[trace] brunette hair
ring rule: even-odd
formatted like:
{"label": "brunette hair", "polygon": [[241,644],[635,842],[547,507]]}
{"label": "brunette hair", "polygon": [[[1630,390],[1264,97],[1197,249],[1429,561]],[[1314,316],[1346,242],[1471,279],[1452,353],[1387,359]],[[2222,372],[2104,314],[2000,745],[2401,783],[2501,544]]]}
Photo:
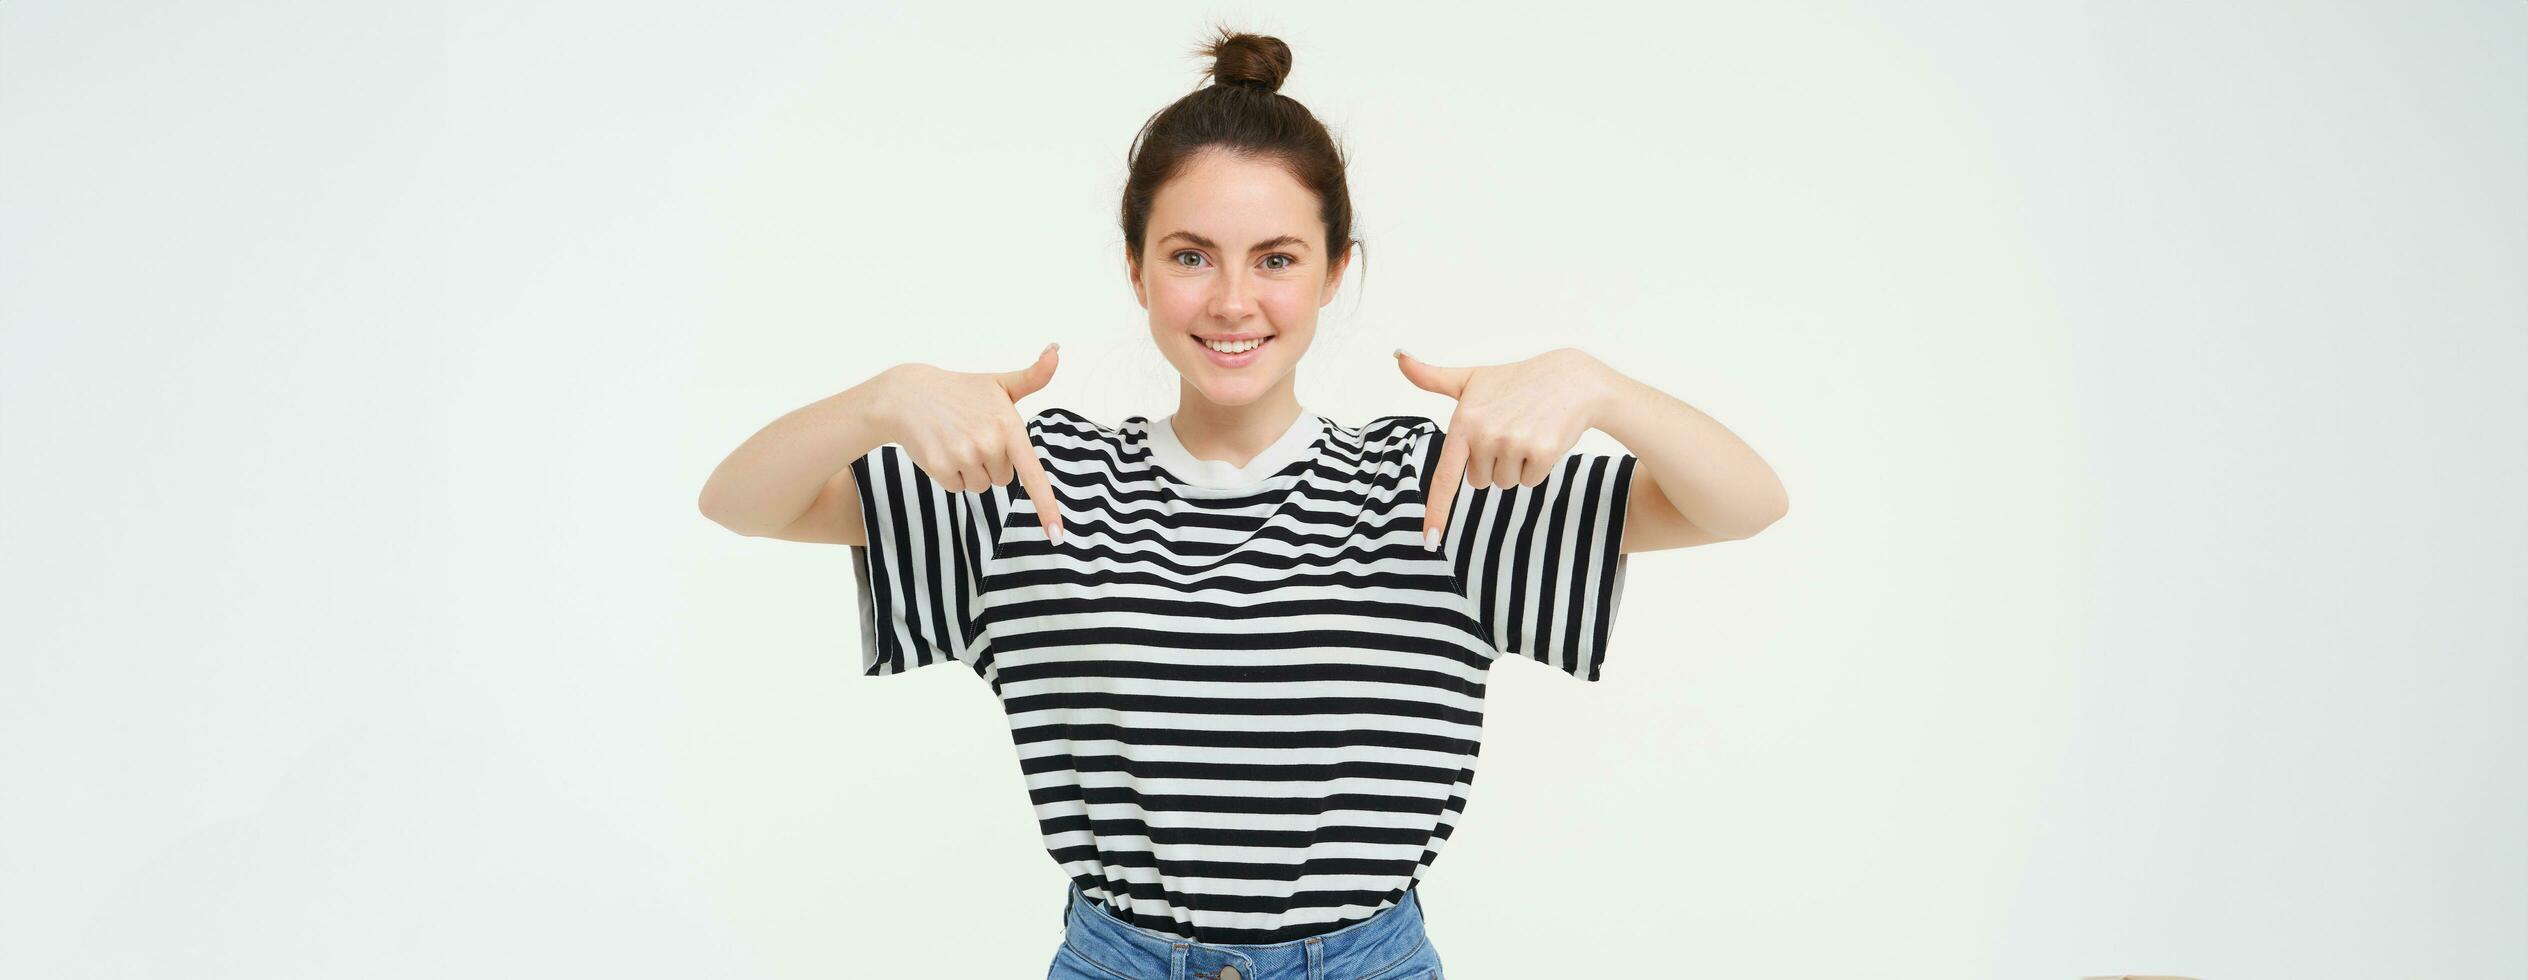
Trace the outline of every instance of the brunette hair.
{"label": "brunette hair", "polygon": [[1326,127],[1302,103],[1276,92],[1293,65],[1290,48],[1278,38],[1232,31],[1223,26],[1193,53],[1213,59],[1206,76],[1211,80],[1152,115],[1136,135],[1128,157],[1128,177],[1122,194],[1121,221],[1129,261],[1138,269],[1157,191],[1199,152],[1214,148],[1266,160],[1279,165],[1315,194],[1326,233],[1326,275],[1332,276],[1335,260],[1366,244],[1352,237],[1353,218],[1343,154]]}

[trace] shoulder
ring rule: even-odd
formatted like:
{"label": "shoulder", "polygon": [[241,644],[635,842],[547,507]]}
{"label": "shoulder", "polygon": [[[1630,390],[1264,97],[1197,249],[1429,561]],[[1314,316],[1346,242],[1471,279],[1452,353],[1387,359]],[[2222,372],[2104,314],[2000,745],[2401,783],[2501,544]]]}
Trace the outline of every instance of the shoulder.
{"label": "shoulder", "polygon": [[1365,448],[1395,447],[1417,448],[1440,432],[1439,424],[1428,417],[1391,415],[1377,418],[1358,428],[1359,436]]}
{"label": "shoulder", "polygon": [[1040,443],[1046,435],[1066,436],[1076,440],[1120,441],[1125,435],[1126,429],[1142,421],[1140,415],[1127,420],[1123,426],[1111,426],[1103,425],[1081,413],[1063,407],[1045,407],[1037,410],[1026,418],[1026,428]]}
{"label": "shoulder", "polygon": [[1391,415],[1378,417],[1357,426],[1334,423],[1337,457],[1354,457],[1363,474],[1379,474],[1372,478],[1386,484],[1415,482],[1427,468],[1426,462],[1435,451],[1438,424],[1431,419],[1417,416]]}
{"label": "shoulder", "polygon": [[1416,487],[1416,499],[1427,494],[1434,460],[1439,450],[1442,431],[1438,421],[1422,416],[1390,415],[1376,418],[1356,429],[1349,430],[1357,441],[1363,465],[1382,474],[1381,481],[1388,485]]}
{"label": "shoulder", "polygon": [[1047,407],[1034,411],[1024,424],[1028,435],[1048,469],[1081,475],[1114,471],[1147,447],[1139,446],[1148,420],[1136,415],[1117,425],[1104,425],[1077,411],[1059,407]]}
{"label": "shoulder", "polygon": [[1055,406],[1048,406],[1036,410],[1026,419],[1031,427],[1041,424],[1050,423],[1073,427],[1091,429],[1104,428],[1083,414],[1066,408]]}

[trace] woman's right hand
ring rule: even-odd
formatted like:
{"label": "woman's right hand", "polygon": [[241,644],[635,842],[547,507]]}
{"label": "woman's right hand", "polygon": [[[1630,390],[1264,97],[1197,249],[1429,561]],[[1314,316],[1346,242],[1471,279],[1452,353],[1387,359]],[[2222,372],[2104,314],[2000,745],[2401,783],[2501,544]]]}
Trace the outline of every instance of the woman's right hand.
{"label": "woman's right hand", "polygon": [[950,492],[980,492],[1008,483],[1014,473],[1021,482],[1051,542],[1060,542],[1061,516],[1053,491],[1015,404],[1048,383],[1058,365],[1058,344],[1052,344],[1029,367],[1007,372],[958,372],[918,363],[899,364],[883,373],[874,411],[884,441],[899,443],[918,468]]}

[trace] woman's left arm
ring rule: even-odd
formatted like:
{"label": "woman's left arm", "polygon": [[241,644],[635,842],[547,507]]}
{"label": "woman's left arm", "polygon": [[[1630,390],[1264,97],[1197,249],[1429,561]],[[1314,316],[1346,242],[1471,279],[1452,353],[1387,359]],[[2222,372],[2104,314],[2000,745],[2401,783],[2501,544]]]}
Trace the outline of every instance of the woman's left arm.
{"label": "woman's left arm", "polygon": [[1477,366],[1436,366],[1397,349],[1398,367],[1413,385],[1457,400],[1428,490],[1424,535],[1434,548],[1448,522],[1461,478],[1474,487],[1539,486],[1568,461],[1571,449],[1588,427],[1607,431],[1637,459],[1627,492],[1621,553],[1686,547],[1753,536],[1787,513],[1786,491],[1770,467],[1733,433],[1686,403],[1627,376],[1577,348],[1564,347],[1516,362]]}
{"label": "woman's left arm", "polygon": [[1628,553],[1683,547],[1751,537],[1787,514],[1787,491],[1774,471],[1752,448],[1715,420],[1680,399],[1630,377],[1572,347],[1564,352],[1581,355],[1603,378],[1588,412],[1591,426],[1606,432],[1639,459],[1631,487],[1621,551]]}

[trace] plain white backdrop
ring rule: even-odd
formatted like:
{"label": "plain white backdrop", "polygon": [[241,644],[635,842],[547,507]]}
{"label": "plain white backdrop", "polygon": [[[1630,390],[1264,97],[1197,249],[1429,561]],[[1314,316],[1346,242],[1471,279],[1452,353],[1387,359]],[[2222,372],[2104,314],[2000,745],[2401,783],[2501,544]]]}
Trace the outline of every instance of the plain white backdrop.
{"label": "plain white backdrop", "polygon": [[1422,894],[1453,979],[1606,976],[2064,979],[2131,971],[2227,980],[2528,975],[2528,616],[2522,616],[2528,331],[2528,7],[2517,3],[1899,3],[1444,6],[461,3],[0,3],[0,976],[63,977],[1040,977],[1059,937],[1064,878],[1041,848],[998,704],[963,668],[861,677],[845,550],[731,535],[695,510],[710,467],[763,422],[905,360],[1005,371],[1059,340],[1063,368],[1035,398],[1107,421],[1172,410],[1177,389],[1125,284],[1116,202],[1134,129],[1200,79],[1189,51],[1213,22],[1283,37],[1296,53],[1286,88],[1336,130],[1368,247],[1301,369],[1301,401],[1346,423],[1450,409],[1397,375],[1388,351],[1485,364],[1573,344],[1711,413],[1758,448],[1791,488],[1791,515],[1755,540],[1635,556],[1603,683],[1512,660],[1494,674],[1477,793]]}

